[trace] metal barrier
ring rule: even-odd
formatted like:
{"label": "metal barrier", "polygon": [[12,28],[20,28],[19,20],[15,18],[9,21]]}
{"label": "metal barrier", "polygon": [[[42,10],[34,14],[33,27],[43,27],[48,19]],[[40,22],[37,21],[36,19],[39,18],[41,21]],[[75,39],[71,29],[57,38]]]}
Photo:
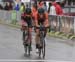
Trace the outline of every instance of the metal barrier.
{"label": "metal barrier", "polygon": [[66,34],[75,34],[75,17],[71,16],[61,16],[49,15],[49,20],[50,24],[49,22],[50,26],[50,29],[53,31],[58,32],[56,31],[62,32]]}
{"label": "metal barrier", "polygon": [[21,18],[21,12],[13,11],[2,11],[4,10],[0,11],[0,20],[4,22],[9,24],[10,23],[16,24],[16,22],[20,22]]}
{"label": "metal barrier", "polygon": [[68,16],[60,16],[60,22],[59,20],[60,24],[60,31],[66,33],[67,34],[71,33],[74,34],[74,26],[73,25],[74,21],[74,17]]}
{"label": "metal barrier", "polygon": [[[74,34],[75,34],[75,17],[71,16],[61,16],[53,15],[49,15],[49,19],[50,29],[52,31],[58,32],[62,32],[66,34],[71,34],[69,33]],[[5,23],[10,24],[12,24],[10,23],[15,24],[21,21],[21,12],[11,11],[5,11],[1,10],[3,11],[0,10],[0,20],[4,22]]]}
{"label": "metal barrier", "polygon": [[49,18],[50,30],[55,31],[59,31],[59,17],[54,15],[49,15]]}

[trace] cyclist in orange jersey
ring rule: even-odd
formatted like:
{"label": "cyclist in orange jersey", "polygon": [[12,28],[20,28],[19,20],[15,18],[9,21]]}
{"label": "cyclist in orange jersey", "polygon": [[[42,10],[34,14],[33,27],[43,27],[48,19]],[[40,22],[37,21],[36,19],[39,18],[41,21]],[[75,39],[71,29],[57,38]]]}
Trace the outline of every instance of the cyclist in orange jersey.
{"label": "cyclist in orange jersey", "polygon": [[[39,8],[38,11],[38,12],[35,17],[35,25],[36,27],[40,27],[40,23],[43,24],[44,27],[48,27],[49,26],[48,17],[48,13],[46,12],[45,11],[43,8]],[[41,49],[41,44],[39,47],[40,42],[39,41],[40,37],[39,39],[39,29],[36,28],[36,35],[35,39],[36,43],[36,49],[38,53],[38,48],[40,47]],[[46,37],[47,29],[45,29],[45,33],[44,37]]]}

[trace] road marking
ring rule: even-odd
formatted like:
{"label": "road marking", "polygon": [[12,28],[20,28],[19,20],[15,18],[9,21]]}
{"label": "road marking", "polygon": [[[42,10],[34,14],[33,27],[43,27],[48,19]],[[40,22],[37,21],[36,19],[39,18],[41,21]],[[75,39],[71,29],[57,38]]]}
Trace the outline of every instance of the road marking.
{"label": "road marking", "polygon": [[21,60],[9,59],[0,59],[0,61],[28,61],[32,62],[37,61],[41,61],[52,62],[73,62],[71,61],[63,61],[51,60]]}

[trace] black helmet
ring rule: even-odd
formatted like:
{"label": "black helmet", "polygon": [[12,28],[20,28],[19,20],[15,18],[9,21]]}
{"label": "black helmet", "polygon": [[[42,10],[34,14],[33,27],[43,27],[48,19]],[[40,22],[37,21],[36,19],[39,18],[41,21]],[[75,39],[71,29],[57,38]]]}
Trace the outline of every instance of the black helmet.
{"label": "black helmet", "polygon": [[26,14],[31,14],[31,8],[26,8],[25,11]]}
{"label": "black helmet", "polygon": [[43,8],[39,8],[38,11],[39,14],[44,14],[44,12],[45,12]]}

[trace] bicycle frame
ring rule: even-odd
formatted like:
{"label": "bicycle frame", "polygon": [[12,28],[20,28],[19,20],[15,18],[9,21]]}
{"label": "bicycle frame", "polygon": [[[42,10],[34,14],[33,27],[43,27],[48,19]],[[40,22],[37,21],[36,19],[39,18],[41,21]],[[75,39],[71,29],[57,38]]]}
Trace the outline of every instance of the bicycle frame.
{"label": "bicycle frame", "polygon": [[26,26],[28,28],[23,31],[24,33],[23,32],[24,36],[24,40],[25,44],[24,45],[25,52],[27,55],[27,51],[29,56],[30,56],[30,52],[31,42],[28,41],[31,41],[27,39],[29,39],[29,28]]}
{"label": "bicycle frame", "polygon": [[40,43],[42,47],[43,48],[39,48],[39,57],[41,56],[41,52],[44,59],[45,55],[45,36],[44,38],[45,31],[45,27],[44,27],[41,25],[40,24],[39,31],[40,39]]}

